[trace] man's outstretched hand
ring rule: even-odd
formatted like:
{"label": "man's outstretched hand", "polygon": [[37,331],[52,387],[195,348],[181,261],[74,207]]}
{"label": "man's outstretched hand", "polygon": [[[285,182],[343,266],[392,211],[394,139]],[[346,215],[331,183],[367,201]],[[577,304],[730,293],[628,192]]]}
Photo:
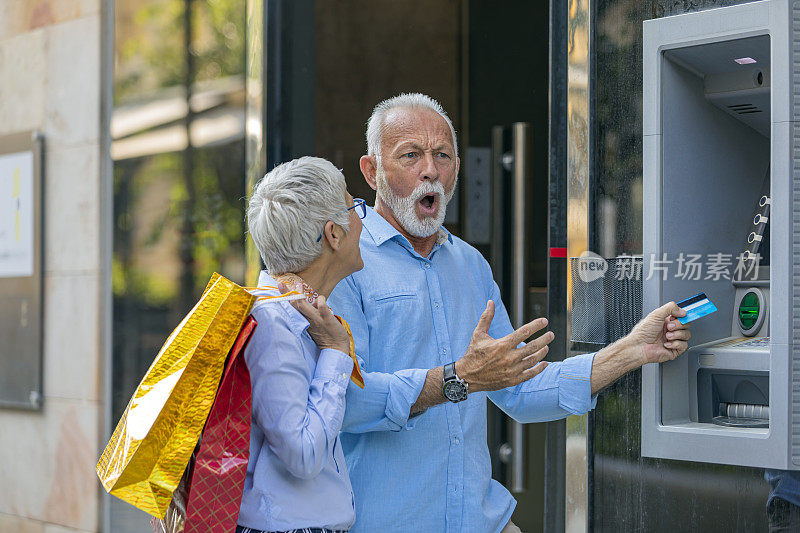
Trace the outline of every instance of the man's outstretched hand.
{"label": "man's outstretched hand", "polygon": [[658,363],[673,360],[687,350],[690,336],[689,324],[683,325],[676,319],[685,316],[686,312],[674,302],[670,302],[651,312],[638,323],[628,335],[599,351],[594,358],[591,376],[591,393],[595,394],[623,375],[648,363]]}
{"label": "man's outstretched hand", "polygon": [[537,375],[546,368],[547,362],[542,361],[549,349],[548,345],[554,338],[553,332],[546,332],[525,345],[518,347],[524,341],[547,326],[547,320],[543,318],[536,319],[524,325],[515,331],[500,339],[494,339],[488,333],[494,315],[495,305],[490,299],[473,333],[472,339],[463,357],[456,362],[456,373],[469,384],[470,392],[482,390],[492,391],[516,385]]}
{"label": "man's outstretched hand", "polygon": [[688,341],[691,337],[690,324],[682,324],[676,318],[686,316],[686,311],[677,306],[676,302],[670,302],[652,311],[636,325],[628,336],[630,341],[641,348],[642,364],[664,362],[674,359],[686,351],[688,347]]}
{"label": "man's outstretched hand", "polygon": [[[513,386],[536,376],[546,368],[547,362],[542,360],[548,352],[548,345],[554,338],[553,332],[546,332],[526,344],[519,347],[522,342],[547,326],[547,319],[540,318],[526,324],[503,338],[495,339],[488,334],[494,316],[495,306],[493,301],[489,300],[480,318],[464,355],[454,363],[456,375],[468,384],[469,393],[480,391],[491,391]],[[443,367],[436,367],[428,371],[422,391],[410,410],[410,414],[417,414],[430,407],[447,401],[442,392]]]}

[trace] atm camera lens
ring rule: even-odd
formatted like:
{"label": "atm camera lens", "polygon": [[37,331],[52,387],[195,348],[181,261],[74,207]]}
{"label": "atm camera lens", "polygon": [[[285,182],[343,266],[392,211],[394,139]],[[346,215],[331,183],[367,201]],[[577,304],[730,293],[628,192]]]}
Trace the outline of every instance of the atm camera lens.
{"label": "atm camera lens", "polygon": [[754,78],[757,85],[759,86],[763,85],[763,74],[761,70],[755,72],[755,74]]}

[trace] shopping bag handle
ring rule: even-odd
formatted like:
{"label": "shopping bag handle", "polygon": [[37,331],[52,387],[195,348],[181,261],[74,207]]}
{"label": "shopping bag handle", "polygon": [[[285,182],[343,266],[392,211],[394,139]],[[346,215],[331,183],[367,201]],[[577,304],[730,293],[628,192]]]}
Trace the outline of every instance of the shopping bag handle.
{"label": "shopping bag handle", "polygon": [[[274,301],[290,301],[303,299],[307,297],[298,291],[294,290],[292,290],[280,295],[266,295],[256,296],[257,301],[267,300]],[[257,290],[279,290],[279,288],[275,286],[258,286],[254,287],[242,287],[246,290],[251,292]]]}

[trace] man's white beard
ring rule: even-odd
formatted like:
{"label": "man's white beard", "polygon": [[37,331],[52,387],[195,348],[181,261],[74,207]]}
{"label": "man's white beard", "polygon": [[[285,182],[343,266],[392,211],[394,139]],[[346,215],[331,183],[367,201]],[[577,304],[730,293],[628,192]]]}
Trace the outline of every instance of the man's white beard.
{"label": "man's white beard", "polygon": [[[388,182],[382,164],[379,164],[376,173],[377,193],[383,201],[393,212],[400,225],[411,235],[422,238],[428,237],[436,233],[443,224],[446,213],[446,207],[453,195],[457,181],[456,179],[450,192],[446,194],[440,181],[424,181],[417,186],[408,197],[401,197],[395,194]],[[439,208],[435,217],[426,217],[420,219],[415,206],[422,197],[435,193],[439,193]]]}

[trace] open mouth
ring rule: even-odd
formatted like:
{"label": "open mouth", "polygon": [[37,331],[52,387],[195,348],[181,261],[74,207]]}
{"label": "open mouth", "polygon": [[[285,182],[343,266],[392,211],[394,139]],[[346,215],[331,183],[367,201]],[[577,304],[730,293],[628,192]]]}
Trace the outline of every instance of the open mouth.
{"label": "open mouth", "polygon": [[435,216],[438,210],[439,204],[439,194],[430,194],[422,197],[418,202],[420,209],[422,215],[427,216]]}

